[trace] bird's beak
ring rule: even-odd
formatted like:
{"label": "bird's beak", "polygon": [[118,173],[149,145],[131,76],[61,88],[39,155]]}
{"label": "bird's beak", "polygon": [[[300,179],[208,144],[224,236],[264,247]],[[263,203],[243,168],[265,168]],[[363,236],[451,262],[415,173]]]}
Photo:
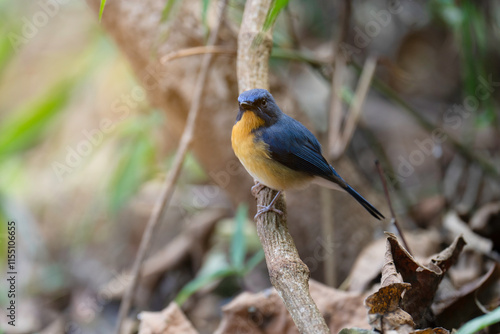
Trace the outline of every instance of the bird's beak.
{"label": "bird's beak", "polygon": [[252,105],[248,102],[244,101],[239,104],[240,105],[240,109],[245,110],[251,110]]}

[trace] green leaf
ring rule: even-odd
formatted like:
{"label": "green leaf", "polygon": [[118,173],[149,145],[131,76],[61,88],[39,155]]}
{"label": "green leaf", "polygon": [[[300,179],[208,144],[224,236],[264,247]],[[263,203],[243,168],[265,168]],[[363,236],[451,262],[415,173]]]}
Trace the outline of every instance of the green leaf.
{"label": "green leaf", "polygon": [[265,256],[263,249],[261,249],[253,255],[247,262],[245,265],[244,274],[245,275],[247,274],[255,268],[255,266],[256,266],[264,260]]}
{"label": "green leaf", "polygon": [[242,271],[246,252],[246,240],[244,228],[247,219],[248,207],[246,204],[240,204],[237,210],[235,218],[235,228],[234,233],[232,237],[230,248],[230,253],[231,265],[238,271]]}
{"label": "green leaf", "polygon": [[123,155],[113,175],[110,185],[110,207],[112,212],[115,213],[133,196],[151,171],[151,168],[154,164],[154,147],[151,141],[145,136],[137,136],[122,148]]}
{"label": "green leaf", "polygon": [[162,13],[160,21],[161,22],[163,23],[169,20],[173,11],[174,5],[180,0],[167,0],[167,1],[163,10]]}
{"label": "green leaf", "polygon": [[105,5],[106,5],[106,0],[101,0],[100,8],[99,13],[99,22],[101,22],[102,17]]}
{"label": "green leaf", "polygon": [[499,307],[489,313],[471,320],[462,326],[457,332],[457,334],[471,334],[476,333],[486,327],[496,323],[500,322],[500,307]]}
{"label": "green leaf", "polygon": [[0,38],[0,75],[3,73],[12,57],[14,53],[14,49],[6,33],[2,33],[2,35]]}
{"label": "green leaf", "polygon": [[202,22],[205,27],[207,26],[207,18],[208,10],[210,2],[210,0],[202,0]]}
{"label": "green leaf", "polygon": [[188,298],[199,290],[208,285],[220,279],[230,276],[234,274],[234,270],[231,268],[225,268],[209,274],[205,276],[199,276],[184,286],[175,299],[175,302],[179,305],[183,305]]}
{"label": "green leaf", "polygon": [[271,8],[267,15],[264,25],[264,31],[266,31],[270,29],[274,24],[278,16],[282,9],[286,7],[289,1],[290,0],[274,0]]}
{"label": "green leaf", "polygon": [[234,269],[227,263],[225,254],[218,252],[210,252],[196,278],[191,281],[184,286],[175,299],[178,304],[181,305],[192,295],[201,289],[218,280],[234,275],[235,273]]}
{"label": "green leaf", "polygon": [[34,101],[29,102],[17,110],[12,112],[4,119],[0,123],[0,159],[8,155],[14,154],[27,149],[41,141],[42,137],[49,129],[58,114],[62,111],[64,106],[67,104],[73,83],[66,81],[54,86],[50,90]]}

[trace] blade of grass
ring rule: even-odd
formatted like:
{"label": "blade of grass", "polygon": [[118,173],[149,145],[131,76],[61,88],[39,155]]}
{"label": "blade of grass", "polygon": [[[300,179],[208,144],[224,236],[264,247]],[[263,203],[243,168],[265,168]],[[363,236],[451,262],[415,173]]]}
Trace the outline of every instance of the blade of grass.
{"label": "blade of grass", "polygon": [[167,0],[167,1],[164,8],[163,9],[161,17],[160,22],[164,23],[169,20],[173,11],[174,5],[180,0]]}
{"label": "blade of grass", "polygon": [[471,334],[476,333],[488,326],[500,322],[500,307],[499,307],[489,313],[471,320],[462,326],[457,332],[457,334]]}
{"label": "blade of grass", "polygon": [[210,0],[202,0],[202,13],[201,11],[202,24],[205,31],[205,35],[208,36],[208,31],[209,31],[208,27],[207,18],[208,10],[210,2]]}
{"label": "blade of grass", "polygon": [[68,102],[73,84],[72,82],[64,81],[61,83],[57,84],[37,99],[22,106],[16,111],[11,112],[0,124],[0,157],[3,158],[8,155],[14,154],[27,149],[39,142],[42,136],[48,131],[55,120],[56,116],[62,112],[63,108]]}
{"label": "blade of grass", "polygon": [[268,13],[264,25],[264,31],[266,31],[270,29],[274,24],[278,16],[282,9],[284,9],[287,5],[289,1],[290,0],[274,0],[271,9]]}
{"label": "blade of grass", "polygon": [[221,269],[207,275],[203,276],[199,276],[192,281],[185,285],[183,289],[179,293],[175,299],[175,301],[178,305],[182,306],[187,299],[192,295],[204,287],[218,280],[232,275],[235,273],[233,268],[224,268],[226,269]]}
{"label": "blade of grass", "polygon": [[245,267],[242,274],[244,276],[254,269],[255,267],[265,259],[265,255],[263,249],[261,249],[257,252],[246,262]]}
{"label": "blade of grass", "polygon": [[148,138],[141,136],[135,138],[128,143],[128,145],[124,145],[122,152],[124,152],[110,182],[110,197],[109,202],[111,211],[115,213],[134,195],[140,186],[152,171],[150,166],[154,166],[154,155],[155,151],[154,146]]}
{"label": "blade of grass", "polygon": [[234,233],[232,237],[230,249],[230,256],[231,264],[237,271],[241,271],[243,269],[244,261],[246,253],[246,244],[245,233],[244,229],[247,217],[248,210],[248,206],[245,204],[240,204],[237,210],[235,218],[235,229]]}
{"label": "blade of grass", "polygon": [[102,17],[105,5],[106,5],[106,0],[101,0],[100,8],[99,13],[99,22],[101,22]]}

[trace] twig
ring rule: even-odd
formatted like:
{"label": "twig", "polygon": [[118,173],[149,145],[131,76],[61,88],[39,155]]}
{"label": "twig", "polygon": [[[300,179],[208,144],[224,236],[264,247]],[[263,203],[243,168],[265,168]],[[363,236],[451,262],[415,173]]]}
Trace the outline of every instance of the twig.
{"label": "twig", "polygon": [[338,0],[338,3],[343,7],[340,9],[338,9],[338,12],[341,13],[339,18],[341,23],[338,26],[338,33],[335,40],[334,50],[335,48],[334,57],[340,53],[340,47],[341,43],[345,41],[347,34],[349,26],[351,13],[351,0]]}
{"label": "twig", "polygon": [[236,55],[236,49],[214,45],[207,45],[205,46],[201,46],[184,49],[177,51],[171,52],[167,54],[160,59],[160,63],[164,64],[175,59],[209,53],[212,54],[222,55],[223,54],[232,55]]}
{"label": "twig", "polygon": [[[334,211],[332,190],[325,187],[320,187],[321,213],[321,229],[323,237],[329,242],[334,242],[335,238],[335,230]],[[338,268],[336,252],[325,252],[323,264],[324,268],[324,276],[325,284],[331,287],[337,287],[337,268]]]}
{"label": "twig", "polygon": [[385,149],[380,141],[378,137],[376,137],[372,130],[366,126],[363,122],[360,122],[358,127],[361,134],[365,137],[365,141],[369,144],[375,155],[385,168],[385,175],[389,175],[388,179],[390,184],[394,188],[404,207],[409,207],[413,204],[407,193],[405,188],[401,187],[399,180]]}
{"label": "twig", "polygon": [[[129,288],[126,292],[120,307],[117,324],[115,330],[115,334],[120,334],[122,325],[129,311],[137,286],[143,262],[149,250],[152,238],[154,234],[164,210],[170,201],[188,149],[193,140],[196,120],[199,112],[203,90],[213,55],[209,53],[204,55],[194,90],[192,103],[189,112],[186,125],[180,141],[179,147],[174,158],[173,166],[168,175],[165,181],[161,195],[155,206],[146,226],[132,270],[132,280]],[[209,45],[213,45],[217,42],[218,32],[222,22],[227,0],[221,0],[221,3],[218,14],[219,20],[216,26],[211,33],[208,42]]]}
{"label": "twig", "polygon": [[[439,129],[445,135],[446,141],[449,141],[454,148],[465,158],[470,162],[479,164],[484,171],[491,176],[498,178],[500,177],[500,170],[492,164],[484,157],[475,153],[469,148],[457,140],[445,130],[436,126],[429,121],[416,110],[412,107],[400,96],[396,92],[380,79],[374,77],[372,86],[398,104],[414,118],[421,127],[430,132]],[[358,70],[360,70],[360,66],[354,62],[352,62],[353,66]]]}
{"label": "twig", "polygon": [[[346,68],[345,57],[334,52],[334,70],[331,85],[329,122],[327,138],[327,151],[331,159],[338,143],[342,139],[341,127],[343,111],[341,97],[341,93],[344,75]],[[335,238],[335,225],[332,205],[333,199],[332,194],[332,190],[322,187],[320,190],[320,196],[322,204],[322,212],[321,227],[323,235],[333,241]],[[336,273],[337,271],[336,256],[335,252],[327,252],[327,257],[324,262],[325,278],[326,284],[330,286],[336,286]]]}
{"label": "twig", "polygon": [[[410,105],[389,86],[375,76],[372,82],[372,86],[377,90],[382,93],[405,110],[411,117],[415,119],[420,126],[430,133],[438,128],[429,121]],[[474,152],[466,146],[458,141],[446,131],[444,129],[440,129],[450,143],[467,161],[479,164],[484,171],[489,175],[496,178],[500,178],[500,170],[491,163],[484,157]],[[274,48],[272,54],[273,57],[303,62],[307,63],[313,68],[326,80],[330,82],[333,79],[320,69],[330,64],[328,60],[319,59],[301,52],[289,50]],[[355,67],[358,71],[362,70],[361,66],[351,59],[350,64]]]}
{"label": "twig", "polygon": [[[271,282],[278,292],[298,329],[300,333],[330,333],[322,315],[310,295],[308,282],[310,273],[308,268],[301,260],[286,224],[286,208],[283,196],[280,196],[276,204],[277,208],[284,212],[283,216],[272,213],[266,213],[259,216],[256,221],[258,235],[264,250]],[[269,88],[268,71],[268,65],[272,44],[271,28],[263,33],[265,19],[272,5],[273,0],[253,0],[246,3],[238,39],[237,71],[239,88],[240,92],[255,88]],[[258,205],[268,205],[274,197],[275,191],[263,186],[256,196]],[[257,39],[261,43],[255,43]]]}
{"label": "twig", "polygon": [[341,93],[346,65],[345,58],[340,54],[335,56],[335,68],[331,84],[331,98],[329,122],[328,143],[328,149],[329,157],[333,159],[333,153],[337,150],[335,149],[342,137],[341,131],[342,117],[342,108]]}
{"label": "twig", "polygon": [[[338,33],[334,40],[333,52],[334,70],[331,84],[329,124],[327,138],[327,151],[331,160],[335,160],[340,156],[335,154],[340,146],[344,148],[348,145],[341,145],[343,135],[341,131],[341,127],[343,111],[341,98],[341,94],[346,67],[346,60],[343,54],[340,53],[340,45],[345,39],[350,18],[350,0],[339,0],[338,3],[343,7],[337,11],[340,13],[338,28]],[[335,241],[335,224],[332,205],[333,201],[332,190],[321,187],[320,193],[322,212],[321,227],[323,235],[329,240]],[[337,287],[337,260],[335,252],[327,252],[323,262],[324,268],[325,283],[330,286]]]}
{"label": "twig", "polygon": [[341,139],[332,154],[334,159],[340,157],[344,152],[353,135],[360,118],[362,110],[362,107],[366,98],[375,70],[377,62],[375,57],[370,56],[366,59],[352,103],[347,114],[344,128]]}
{"label": "twig", "polygon": [[375,163],[383,186],[385,195],[390,209],[391,215],[391,222],[396,228],[402,240],[402,243],[410,255],[412,255],[412,253],[405,238],[402,230],[400,227],[398,222],[395,217],[395,212],[394,212],[387,185],[385,176],[378,160],[376,160]]}
{"label": "twig", "polygon": [[273,47],[271,54],[272,59],[273,58],[303,62],[315,67],[315,68],[319,68],[319,67],[331,65],[332,61],[331,59],[322,59],[318,58],[311,54],[304,51],[300,51],[281,48]]}

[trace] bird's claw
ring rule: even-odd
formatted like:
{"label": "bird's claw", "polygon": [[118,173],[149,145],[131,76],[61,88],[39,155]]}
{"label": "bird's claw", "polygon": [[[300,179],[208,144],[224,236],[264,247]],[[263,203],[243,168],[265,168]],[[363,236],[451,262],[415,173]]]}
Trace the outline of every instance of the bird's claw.
{"label": "bird's claw", "polygon": [[254,219],[256,219],[261,215],[267,212],[274,212],[279,215],[283,215],[284,214],[283,211],[280,210],[274,207],[274,205],[263,206],[259,205],[257,206],[260,208],[256,215],[255,214]]}
{"label": "bird's claw", "polygon": [[252,185],[251,192],[253,196],[257,196],[257,195],[261,190],[265,188],[266,187],[259,182],[257,182],[253,187]]}

